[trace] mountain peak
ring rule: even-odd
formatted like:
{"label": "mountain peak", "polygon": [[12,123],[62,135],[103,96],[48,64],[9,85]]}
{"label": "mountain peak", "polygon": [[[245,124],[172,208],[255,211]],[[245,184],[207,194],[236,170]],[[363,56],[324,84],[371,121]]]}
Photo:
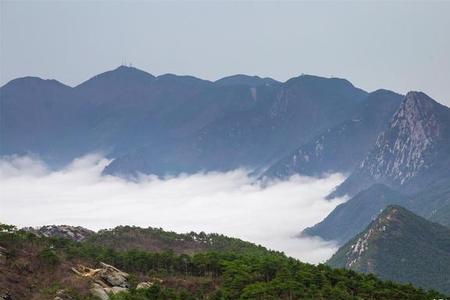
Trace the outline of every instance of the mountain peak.
{"label": "mountain peak", "polygon": [[336,84],[338,85],[354,87],[352,83],[346,79],[334,77],[325,77],[313,75],[305,74],[301,74],[300,76],[294,77],[285,82],[288,83],[309,83],[307,84],[316,83],[321,83]]}
{"label": "mountain peak", "polygon": [[407,93],[405,99],[395,117],[407,117],[411,122],[425,119],[429,118],[435,109],[439,104],[424,93],[422,92],[411,91]]}
{"label": "mountain peak", "polygon": [[334,77],[324,77],[312,75],[303,74],[301,75],[290,79],[285,82],[284,85],[287,89],[292,89],[298,91],[303,91],[307,93],[306,91],[315,91],[321,93],[325,97],[330,97],[330,94],[335,94],[346,95],[350,92],[353,96],[357,97],[351,97],[357,99],[356,103],[363,101],[367,97],[368,93],[365,91],[356,87],[349,81],[345,79]]}
{"label": "mountain peak", "polygon": [[346,249],[342,253],[338,253],[329,260],[332,264],[336,261],[336,257],[343,255],[345,256],[345,267],[352,268],[357,266],[361,268],[364,263],[364,271],[370,272],[374,272],[375,270],[369,261],[365,262],[365,256],[372,252],[372,247],[376,247],[377,241],[385,235],[390,235],[392,231],[396,231],[408,222],[408,218],[412,218],[414,215],[402,207],[397,205],[389,205],[380,213],[378,217],[369,224],[366,229],[344,245],[341,249]]}
{"label": "mountain peak", "polygon": [[148,73],[134,67],[121,65],[115,69],[97,75],[91,78],[77,86],[78,87],[84,88],[93,86],[97,87],[98,84],[103,85],[108,85],[110,84],[115,86],[119,85],[130,84],[139,84],[146,83],[152,81],[156,77]]}
{"label": "mountain peak", "polygon": [[413,215],[407,210],[401,206],[397,205],[388,205],[382,212],[379,216],[378,215],[377,222],[372,223],[372,228],[375,229],[380,226],[381,223],[384,226],[391,224],[395,221],[402,222],[402,218],[407,218],[409,214]]}
{"label": "mountain peak", "polygon": [[[384,167],[385,174],[401,184],[416,176],[420,171],[429,167],[430,152],[434,147],[442,138],[442,133],[446,118],[442,119],[441,114],[441,105],[422,92],[409,92],[406,96],[398,111],[394,115],[389,127],[388,131],[381,134],[376,143],[376,158],[380,162],[381,167],[377,167],[378,171],[372,174],[377,178],[382,167]],[[385,165],[381,162],[386,161]],[[450,116],[447,112],[447,117]]]}
{"label": "mountain peak", "polygon": [[[363,231],[339,249],[327,263],[333,267],[347,268],[360,272],[376,274],[382,278],[403,282],[409,282],[424,288],[432,288],[449,293],[450,287],[448,283],[450,278],[450,230],[442,225],[431,222],[417,215],[398,205],[390,205]],[[420,274],[416,271],[420,269]]]}
{"label": "mountain peak", "polygon": [[450,109],[438,103],[422,92],[409,92],[385,129],[377,138],[374,146],[355,172],[349,177],[332,193],[331,197],[346,194],[354,195],[359,191],[378,181],[407,194],[411,194],[442,178],[448,176],[450,160],[448,156],[450,149]]}
{"label": "mountain peak", "polygon": [[17,78],[10,81],[0,88],[2,89],[9,88],[16,88],[20,89],[29,88],[36,88],[40,89],[44,87],[65,88],[70,88],[70,87],[54,79],[44,79],[39,77],[31,76],[27,76],[25,77]]}

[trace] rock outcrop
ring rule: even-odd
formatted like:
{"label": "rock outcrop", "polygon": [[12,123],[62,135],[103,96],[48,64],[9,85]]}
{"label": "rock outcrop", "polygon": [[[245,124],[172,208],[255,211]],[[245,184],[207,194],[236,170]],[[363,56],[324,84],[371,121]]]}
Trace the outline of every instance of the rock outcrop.
{"label": "rock outcrop", "polygon": [[128,280],[129,274],[126,273],[112,266],[102,262],[100,262],[100,268],[96,268],[96,269],[81,265],[72,268],[73,272],[80,276],[87,278],[92,281],[91,293],[96,296],[103,300],[109,300],[109,294],[115,294],[119,292],[126,291],[128,290],[129,286]]}
{"label": "rock outcrop", "polygon": [[66,238],[78,242],[82,241],[88,237],[94,234],[95,232],[80,226],[60,225],[48,225],[44,226],[35,228],[31,227],[24,228],[22,229],[35,234],[38,236],[53,237]]}

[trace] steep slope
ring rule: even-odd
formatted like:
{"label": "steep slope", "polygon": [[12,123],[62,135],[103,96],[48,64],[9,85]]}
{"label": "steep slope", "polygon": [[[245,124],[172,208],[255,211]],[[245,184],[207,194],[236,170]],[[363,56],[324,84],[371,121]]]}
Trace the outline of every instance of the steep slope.
{"label": "steep slope", "polygon": [[338,251],[327,263],[333,267],[345,267],[360,272],[373,273],[383,278],[403,282],[408,282],[426,288],[433,288],[446,293],[450,292],[450,229],[441,225],[430,222],[418,216],[399,206],[389,206],[361,233],[342,247]]}
{"label": "steep slope", "polygon": [[325,173],[339,172],[350,173],[364,157],[364,155],[368,152],[375,142],[377,137],[385,128],[402,101],[402,96],[393,92],[385,90],[379,90],[369,94],[365,100],[359,105],[359,109],[351,118],[338,125],[323,132],[293,152],[276,163],[267,170],[264,175],[270,177],[286,178],[296,174],[303,174],[313,176],[319,176]]}
{"label": "steep slope", "polygon": [[450,109],[438,103],[421,92],[409,92],[399,109],[395,114],[386,130],[380,134],[373,148],[362,162],[356,171],[332,193],[331,197],[346,194],[353,195],[375,183],[382,183],[409,194],[417,192],[434,182],[450,177]]}
{"label": "steep slope", "polygon": [[403,205],[408,198],[382,184],[376,184],[361,192],[346,202],[337,206],[324,220],[312,227],[307,228],[303,230],[302,234],[309,236],[318,236],[326,240],[335,240],[341,245],[349,240],[364,229],[371,221],[375,219],[382,210],[388,205],[397,204]]}

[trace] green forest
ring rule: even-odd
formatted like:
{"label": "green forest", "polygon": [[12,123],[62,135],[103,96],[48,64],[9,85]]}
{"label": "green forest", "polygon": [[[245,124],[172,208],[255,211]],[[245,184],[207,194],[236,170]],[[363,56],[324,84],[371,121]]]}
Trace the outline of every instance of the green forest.
{"label": "green forest", "polygon": [[[94,265],[101,261],[112,265],[130,274],[130,291],[111,295],[112,300],[183,299],[350,299],[439,299],[445,296],[434,291],[427,291],[408,285],[381,280],[372,275],[364,275],[348,270],[331,268],[322,264],[316,265],[307,264],[278,252],[270,251],[258,246],[250,247],[245,242],[241,250],[234,239],[233,251],[208,251],[191,254],[177,254],[173,251],[149,252],[138,250],[117,251],[107,247],[96,245],[91,242],[74,242],[67,239],[38,237],[28,232],[17,230],[12,226],[2,225],[0,229],[0,246],[8,250],[6,267],[13,277],[15,272],[20,272],[25,263],[31,271],[26,282],[39,282],[39,277],[45,283],[39,290],[45,300],[45,295],[53,296],[51,286],[56,290],[60,285],[70,290],[73,299],[81,300],[94,299],[87,293],[82,292],[82,285],[70,287],[69,281],[61,275],[74,276],[70,273],[64,273],[65,267],[79,263]],[[156,283],[145,289],[135,289],[137,283],[143,279],[152,280]]]}

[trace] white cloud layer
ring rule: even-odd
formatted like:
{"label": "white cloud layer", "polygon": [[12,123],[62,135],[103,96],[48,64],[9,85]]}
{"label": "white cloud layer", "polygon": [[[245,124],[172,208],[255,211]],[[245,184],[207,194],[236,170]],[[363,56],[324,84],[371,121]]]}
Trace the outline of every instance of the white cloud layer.
{"label": "white cloud layer", "polygon": [[10,157],[0,160],[0,222],[23,226],[39,226],[47,224],[62,224],[79,225],[94,229],[108,228],[126,224],[130,225],[159,227],[179,232],[200,231],[221,233],[260,244],[272,249],[283,251],[287,254],[308,262],[316,263],[329,258],[336,249],[335,245],[318,239],[294,238],[302,229],[320,221],[336,206],[344,200],[340,199],[331,202],[324,199],[331,189],[344,180],[341,174],[334,174],[321,179],[295,176],[287,181],[273,182],[264,187],[256,183],[244,169],[223,173],[213,172],[179,176],[162,180],[151,176],[143,176],[136,183],[112,176],[101,176],[101,172],[108,161],[100,156],[90,155],[76,160],[64,169],[57,171],[51,171],[40,160],[30,157]]}

